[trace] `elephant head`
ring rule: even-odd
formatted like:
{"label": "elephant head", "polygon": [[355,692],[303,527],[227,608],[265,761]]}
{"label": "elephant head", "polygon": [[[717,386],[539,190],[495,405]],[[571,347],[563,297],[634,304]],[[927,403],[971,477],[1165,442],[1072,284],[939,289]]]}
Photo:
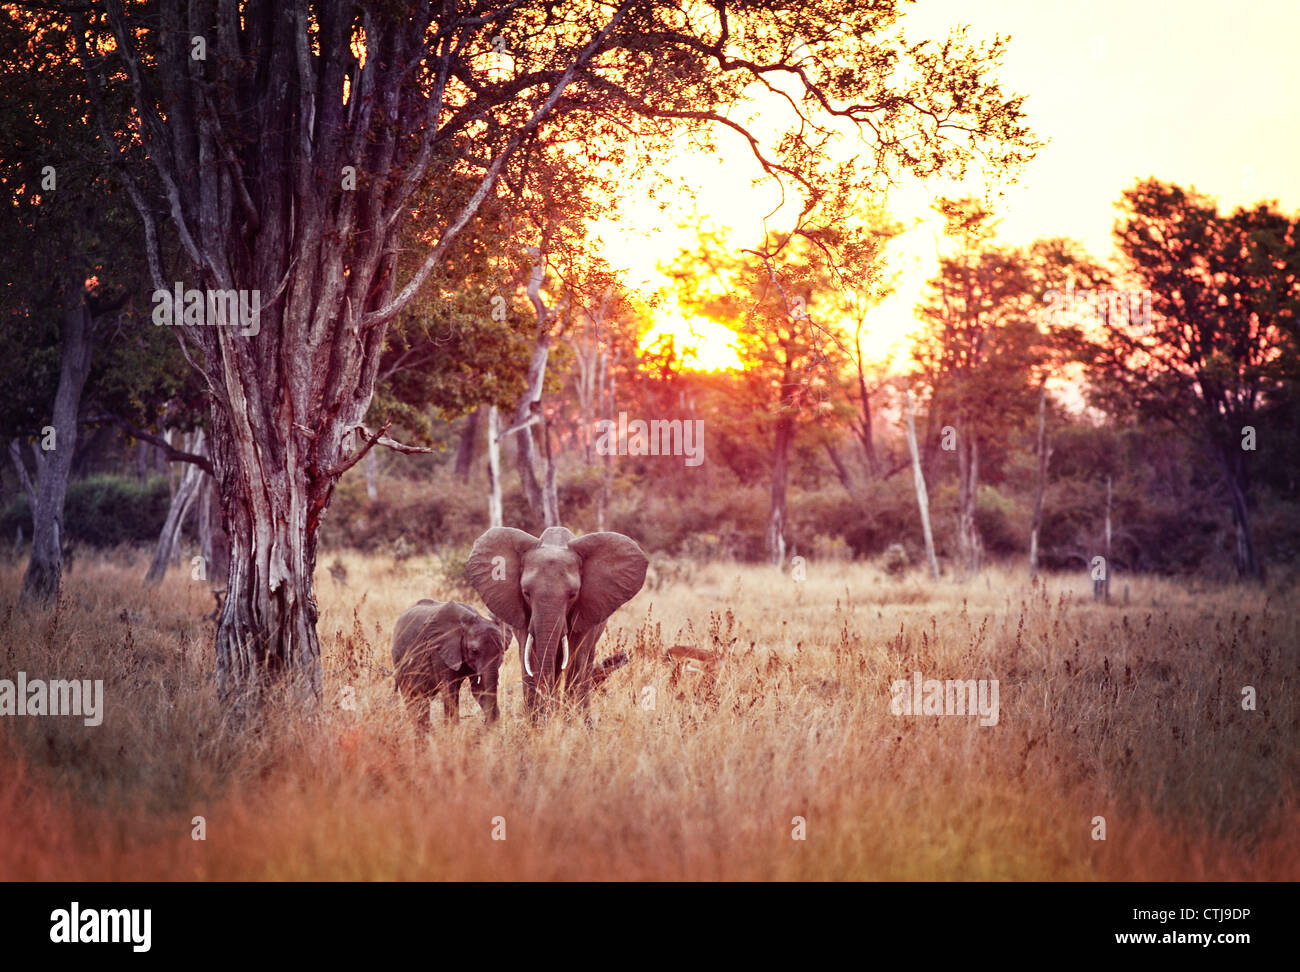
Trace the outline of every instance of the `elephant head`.
{"label": "elephant head", "polygon": [[524,680],[532,700],[535,692],[547,696],[574,659],[576,665],[566,677],[566,689],[582,683],[590,672],[595,644],[609,615],[638,592],[645,580],[648,560],[636,542],[617,532],[599,532],[577,538],[564,527],[549,527],[540,538],[517,529],[500,527],[489,530],[477,540],[466,563],[466,577],[495,615],[514,628],[520,644]]}

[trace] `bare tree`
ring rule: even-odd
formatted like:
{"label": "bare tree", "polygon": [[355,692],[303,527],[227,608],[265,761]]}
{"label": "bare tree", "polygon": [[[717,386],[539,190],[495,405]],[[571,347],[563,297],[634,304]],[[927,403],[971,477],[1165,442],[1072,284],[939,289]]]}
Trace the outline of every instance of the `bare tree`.
{"label": "bare tree", "polygon": [[79,282],[68,290],[65,301],[60,374],[50,424],[39,443],[32,443],[31,451],[35,470],[35,484],[28,472],[21,451],[16,442],[10,443],[10,453],[30,502],[33,528],[32,551],[24,576],[20,601],[45,603],[56,597],[61,581],[63,566],[63,512],[70,470],[78,435],[78,418],[82,393],[90,370],[94,327],[91,310]]}
{"label": "bare tree", "polygon": [[[173,495],[165,521],[155,548],[155,552],[144,582],[146,586],[155,586],[162,581],[170,565],[178,559],[180,534],[191,511],[199,500],[205,477],[204,470],[198,465],[190,463],[183,466],[180,481]],[[199,455],[204,455],[205,446],[203,429],[199,429],[183,437],[182,444],[184,450]]]}

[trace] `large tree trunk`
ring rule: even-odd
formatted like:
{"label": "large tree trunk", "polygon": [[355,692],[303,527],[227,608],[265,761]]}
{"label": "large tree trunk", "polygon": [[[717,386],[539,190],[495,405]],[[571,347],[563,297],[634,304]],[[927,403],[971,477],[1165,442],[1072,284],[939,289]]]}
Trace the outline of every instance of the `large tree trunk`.
{"label": "large tree trunk", "polygon": [[938,580],[939,573],[930,520],[927,491],[918,448],[914,418],[914,404],[912,392],[908,390],[906,394],[906,423],[908,444],[913,466],[914,484],[923,530],[923,536],[931,580]]}
{"label": "large tree trunk", "polygon": [[[161,583],[170,565],[177,559],[180,535],[187,517],[199,498],[205,476],[204,471],[198,466],[191,463],[184,463],[181,473],[180,482],[172,498],[165,521],[155,548],[154,556],[145,578],[145,585],[151,587]],[[205,454],[204,435],[201,429],[182,441],[182,447],[185,451],[200,455]]]}
{"label": "large tree trunk", "polygon": [[1038,469],[1034,510],[1030,541],[1030,579],[1036,578],[1038,571],[1039,549],[1048,466],[1051,450],[1047,442],[1045,428],[1046,396],[1045,381],[1040,385],[1040,398],[1038,418],[1037,445]]}
{"label": "large tree trunk", "polygon": [[319,517],[333,483],[323,490],[312,481],[301,435],[287,435],[282,440],[269,424],[247,425],[237,433],[230,429],[231,417],[218,412],[213,422],[226,428],[214,434],[212,444],[225,523],[230,534],[231,562],[216,636],[218,694],[242,713],[258,703],[267,684],[280,679],[299,703],[318,702],[321,692],[320,650],[316,627],[319,612],[314,592]]}
{"label": "large tree trunk", "polygon": [[72,459],[77,440],[77,419],[82,392],[90,369],[93,339],[90,313],[79,283],[69,291],[64,314],[60,379],[56,393],[51,423],[54,431],[53,449],[34,449],[38,476],[32,505],[33,539],[30,559],[24,577],[19,603],[47,603],[58,594],[63,568],[63,511]]}
{"label": "large tree trunk", "polygon": [[961,419],[957,428],[957,448],[959,483],[958,512],[958,549],[964,575],[969,578],[979,573],[982,557],[982,544],[976,520],[979,461],[977,439],[971,430],[969,421]]}
{"label": "large tree trunk", "polygon": [[779,568],[784,563],[786,547],[784,532],[786,520],[789,452],[794,435],[794,419],[791,413],[783,412],[777,419],[773,443],[773,463],[771,493],[771,504],[767,538],[767,549],[770,563]]}

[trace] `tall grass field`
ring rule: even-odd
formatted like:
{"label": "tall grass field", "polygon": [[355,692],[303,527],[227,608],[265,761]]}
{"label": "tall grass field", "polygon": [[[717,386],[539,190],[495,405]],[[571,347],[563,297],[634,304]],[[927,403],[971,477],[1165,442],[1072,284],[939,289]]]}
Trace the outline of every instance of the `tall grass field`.
{"label": "tall grass field", "polygon": [[[406,880],[590,879],[865,880],[1294,880],[1300,877],[1300,622],[1294,581],[1238,588],[1132,577],[1097,603],[1086,575],[1050,575],[1030,584],[1023,569],[993,569],[968,585],[856,563],[808,562],[803,580],[772,568],[718,562],[657,564],[645,588],[613,616],[597,657],[626,650],[632,659],[596,692],[588,716],[563,712],[535,728],[524,718],[517,645],[502,665],[502,719],[489,727],[465,689],[459,724],[448,724],[436,706],[431,731],[422,734],[394,692],[389,651],[393,621],[419,597],[469,600],[434,559],[325,553],[316,579],[325,670],[323,704],[313,713],[273,703],[253,725],[233,726],[215,696],[210,585],[174,570],[158,589],[144,590],[141,567],[110,556],[80,558],[66,577],[57,611],[19,609],[20,567],[0,571],[0,677],[103,679],[103,724],[54,716],[0,718],[0,877],[9,880]],[[895,682],[923,679],[998,680],[997,715],[900,713]],[[718,651],[717,665],[677,664],[665,655],[677,644]]]}

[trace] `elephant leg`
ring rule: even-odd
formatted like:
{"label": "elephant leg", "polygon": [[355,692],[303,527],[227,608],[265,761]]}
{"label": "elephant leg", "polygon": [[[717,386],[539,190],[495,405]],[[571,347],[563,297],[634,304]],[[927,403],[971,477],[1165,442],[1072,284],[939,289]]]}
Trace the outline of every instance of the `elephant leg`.
{"label": "elephant leg", "polygon": [[483,690],[475,693],[476,700],[484,714],[485,719],[489,724],[498,721],[499,715],[497,692],[494,688],[490,690]]}
{"label": "elephant leg", "polygon": [[585,714],[589,705],[596,646],[604,630],[605,625],[601,624],[579,635],[575,632],[576,649],[566,678],[566,693],[571,700],[580,706]]}
{"label": "elephant leg", "polygon": [[444,687],[443,703],[445,715],[448,721],[454,723],[458,721],[458,708],[461,679],[454,679],[447,682]]}
{"label": "elephant leg", "polygon": [[403,693],[408,710],[414,719],[419,730],[423,732],[430,728],[430,707],[435,693],[420,689],[414,689],[408,692]]}

